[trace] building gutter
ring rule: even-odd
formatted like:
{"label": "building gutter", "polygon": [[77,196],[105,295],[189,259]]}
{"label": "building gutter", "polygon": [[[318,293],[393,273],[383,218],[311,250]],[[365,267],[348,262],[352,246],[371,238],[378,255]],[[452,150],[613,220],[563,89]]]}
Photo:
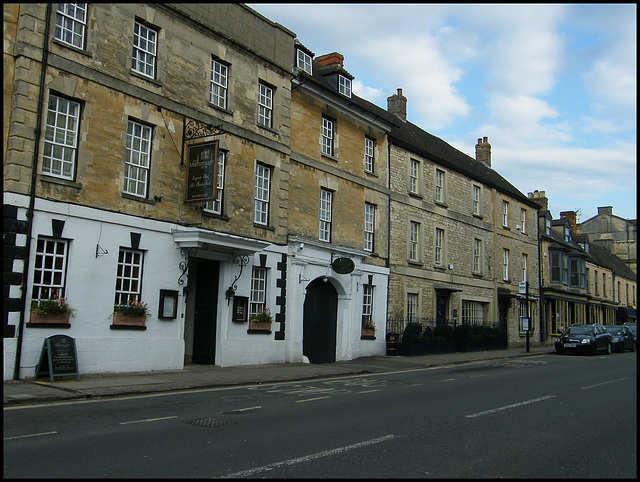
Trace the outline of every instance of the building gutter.
{"label": "building gutter", "polygon": [[37,163],[39,156],[39,144],[41,135],[41,131],[44,91],[45,78],[49,52],[48,47],[49,33],[50,31],[51,3],[47,3],[45,18],[45,27],[42,56],[40,81],[37,112],[34,140],[34,150],[31,181],[29,206],[26,213],[27,222],[25,252],[25,257],[23,271],[21,290],[21,299],[22,309],[20,313],[20,317],[13,378],[15,380],[19,379],[25,315],[29,312],[26,305],[27,301],[27,282],[29,270],[30,252],[32,236],[35,200],[36,196],[35,192],[37,177]]}

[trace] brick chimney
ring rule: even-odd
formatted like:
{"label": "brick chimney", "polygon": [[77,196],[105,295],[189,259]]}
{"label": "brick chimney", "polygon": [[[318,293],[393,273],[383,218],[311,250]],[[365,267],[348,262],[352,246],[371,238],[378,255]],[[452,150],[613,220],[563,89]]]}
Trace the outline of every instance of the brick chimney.
{"label": "brick chimney", "polygon": [[548,211],[548,200],[545,191],[539,191],[537,190],[532,193],[528,193],[528,198],[530,199],[540,206],[540,211]]}
{"label": "brick chimney", "polygon": [[406,121],[406,111],[407,99],[402,94],[402,89],[398,88],[397,90],[397,94],[391,96],[387,98],[388,104],[388,112],[394,114],[400,118],[401,120]]}
{"label": "brick chimney", "polygon": [[572,234],[575,235],[577,234],[577,228],[576,224],[577,218],[577,213],[573,211],[564,211],[566,212],[561,212],[560,215],[561,219],[565,219],[568,220],[571,228]]}
{"label": "brick chimney", "polygon": [[344,56],[336,52],[334,52],[329,54],[323,55],[314,59],[323,65],[328,66],[338,64],[343,68]]}
{"label": "brick chimney", "polygon": [[491,146],[488,142],[488,137],[483,137],[482,139],[478,139],[478,143],[475,147],[476,151],[476,160],[484,163],[489,167],[491,167]]}

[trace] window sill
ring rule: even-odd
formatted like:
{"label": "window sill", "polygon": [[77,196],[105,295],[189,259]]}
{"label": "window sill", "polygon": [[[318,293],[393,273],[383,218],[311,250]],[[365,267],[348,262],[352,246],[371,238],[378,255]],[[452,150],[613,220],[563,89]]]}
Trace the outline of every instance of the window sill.
{"label": "window sill", "polygon": [[39,180],[45,182],[53,184],[57,184],[72,188],[79,189],[83,187],[81,183],[65,179],[59,178],[45,174],[39,174]]}
{"label": "window sill", "polygon": [[143,331],[147,329],[147,327],[146,326],[134,325],[117,325],[111,324],[110,327],[111,330],[134,330]]}
{"label": "window sill", "polygon": [[336,157],[323,153],[321,153],[321,157],[334,162],[339,162],[339,159]]}
{"label": "window sill", "polygon": [[448,203],[444,202],[445,201],[434,200],[434,204],[441,207],[448,209]]}
{"label": "window sill", "polygon": [[137,78],[148,82],[158,87],[162,87],[163,84],[154,78],[152,78],[134,70],[131,70],[130,73],[132,76]]}
{"label": "window sill", "polygon": [[364,170],[365,175],[372,177],[379,178],[379,175],[372,171]]}
{"label": "window sill", "polygon": [[215,213],[215,212],[204,209],[202,211],[202,215],[205,217],[215,219],[219,219],[219,220],[228,222],[230,218],[228,216],[221,214]]}
{"label": "window sill", "polygon": [[57,328],[55,329],[67,328],[67,329],[71,327],[71,323],[34,323],[28,322],[24,325],[28,328]]}
{"label": "window sill", "polygon": [[275,232],[275,228],[271,226],[258,224],[254,222],[253,227],[254,225],[254,228],[264,229],[266,230]]}
{"label": "window sill", "polygon": [[89,58],[93,58],[93,55],[89,52],[88,51],[78,47],[71,45],[60,40],[54,38],[51,43],[56,45],[85,56]]}
{"label": "window sill", "polygon": [[142,202],[142,203],[152,205],[156,205],[157,203],[156,201],[140,197],[126,193],[122,193],[121,196],[124,199]]}
{"label": "window sill", "polygon": [[422,200],[424,199],[423,195],[415,192],[408,191],[407,195],[408,194],[411,197]]}
{"label": "window sill", "polygon": [[411,260],[407,260],[408,266],[418,267],[422,268],[423,267],[423,263],[419,261]]}
{"label": "window sill", "polygon": [[272,127],[270,127],[257,123],[256,126],[267,131],[273,134],[278,135],[279,133],[277,130]]}
{"label": "window sill", "polygon": [[483,219],[484,217],[483,215],[475,213],[472,213],[472,217],[479,219]]}

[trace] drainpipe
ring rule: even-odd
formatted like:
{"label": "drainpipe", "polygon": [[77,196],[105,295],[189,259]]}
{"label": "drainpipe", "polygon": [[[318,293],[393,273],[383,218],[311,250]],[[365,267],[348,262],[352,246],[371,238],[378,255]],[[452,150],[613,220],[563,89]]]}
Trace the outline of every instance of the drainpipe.
{"label": "drainpipe", "polygon": [[43,105],[45,77],[48,58],[48,45],[50,25],[51,8],[52,4],[48,2],[45,17],[45,28],[41,66],[40,84],[38,100],[37,116],[34,140],[34,153],[33,157],[29,207],[26,214],[27,220],[27,232],[25,250],[25,257],[21,289],[21,297],[22,309],[20,316],[13,380],[19,380],[24,324],[24,318],[29,311],[26,306],[27,298],[26,294],[29,269],[30,251],[32,235],[35,198],[35,191],[37,176],[37,162],[39,155],[39,143],[41,135],[41,124]]}
{"label": "drainpipe", "polygon": [[546,327],[546,320],[545,305],[543,297],[543,275],[542,270],[544,265],[541,239],[540,234],[540,222],[539,211],[537,211],[537,230],[538,252],[538,267],[539,289],[539,302],[540,306],[539,310],[540,316],[540,342],[544,344],[548,337]]}

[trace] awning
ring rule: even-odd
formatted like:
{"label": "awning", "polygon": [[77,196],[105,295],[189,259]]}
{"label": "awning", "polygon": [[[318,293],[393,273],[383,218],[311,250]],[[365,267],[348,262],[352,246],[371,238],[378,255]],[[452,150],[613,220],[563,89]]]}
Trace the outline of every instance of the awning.
{"label": "awning", "polygon": [[637,319],[637,315],[636,311],[631,308],[623,307],[618,307],[617,312],[617,318],[624,319],[631,319],[635,320]]}
{"label": "awning", "polygon": [[172,234],[175,242],[178,248],[197,248],[219,252],[234,255],[251,255],[266,248],[270,243],[262,241],[229,234],[198,229],[172,230]]}
{"label": "awning", "polygon": [[463,290],[461,289],[455,288],[451,286],[441,285],[436,285],[438,284],[434,285],[434,289],[437,291],[454,292],[460,292]]}

